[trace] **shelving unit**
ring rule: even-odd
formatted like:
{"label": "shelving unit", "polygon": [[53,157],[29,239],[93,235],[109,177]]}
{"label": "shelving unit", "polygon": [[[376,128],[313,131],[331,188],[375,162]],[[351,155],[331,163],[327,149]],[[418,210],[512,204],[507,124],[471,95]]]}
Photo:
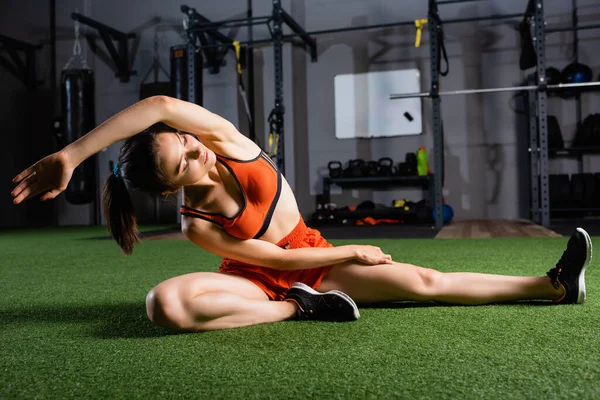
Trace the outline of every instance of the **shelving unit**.
{"label": "shelving unit", "polygon": [[428,190],[431,200],[435,197],[434,175],[426,176],[401,176],[379,177],[347,177],[339,178],[323,177],[323,192],[322,201],[329,204],[330,198],[331,186],[336,185],[344,189],[367,189],[365,188],[380,190],[401,187],[420,187],[424,190]]}
{"label": "shelving unit", "polygon": [[[313,216],[313,223],[323,225],[343,225],[345,220],[356,220],[369,217],[377,219],[394,220],[408,224],[433,224],[431,208],[423,204],[414,203],[408,208],[401,207],[395,208],[362,208],[358,206],[354,208],[345,207],[335,210],[328,214],[327,207],[330,202],[331,186],[337,186],[343,189],[363,189],[382,190],[395,189],[401,187],[417,187],[428,193],[430,200],[435,197],[435,178],[432,174],[425,176],[385,176],[363,177],[343,177],[337,178],[323,177],[323,194],[316,199],[320,205]],[[325,210],[324,214],[319,210]]]}
{"label": "shelving unit", "polygon": [[[584,213],[595,213],[600,212],[600,208],[594,207],[555,207],[550,210],[550,193],[548,164],[549,159],[566,158],[573,158],[578,160],[578,174],[584,173],[583,162],[584,156],[594,154],[600,154],[600,147],[578,147],[548,148],[547,104],[550,98],[559,101],[575,101],[576,127],[580,126],[582,122],[581,96],[587,93],[600,90],[597,86],[587,87],[553,89],[546,91],[528,91],[529,107],[531,171],[531,215],[533,221],[547,227],[550,226],[551,212],[570,213],[574,216],[578,216]],[[578,26],[577,0],[572,0],[572,26],[545,29],[544,0],[532,0],[534,12],[530,17],[534,27],[534,43],[537,57],[536,70],[539,84],[544,84],[546,64],[545,56],[546,34],[573,31],[573,52],[572,61],[577,63],[579,59],[578,36],[578,30],[596,29],[600,28],[600,24]],[[574,96],[567,100],[557,96],[565,93]]]}
{"label": "shelving unit", "polygon": [[559,148],[549,148],[549,155],[551,158],[568,157],[572,158],[573,157],[578,157],[584,155],[596,154],[600,154],[600,146],[598,147],[581,147]]}

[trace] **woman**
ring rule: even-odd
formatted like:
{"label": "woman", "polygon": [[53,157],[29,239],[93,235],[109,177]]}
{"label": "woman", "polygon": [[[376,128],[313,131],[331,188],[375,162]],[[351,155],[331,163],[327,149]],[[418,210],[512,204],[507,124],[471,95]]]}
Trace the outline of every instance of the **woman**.
{"label": "woman", "polygon": [[65,189],[75,168],[87,158],[110,145],[125,139],[114,173],[106,180],[103,196],[104,211],[109,230],[125,254],[130,254],[139,237],[126,183],[130,188],[164,194],[175,193],[183,187],[182,230],[188,239],[202,248],[224,258],[218,273],[200,272],[172,278],[159,284],[149,292],[146,301],[148,317],[157,324],[181,331],[201,331],[231,328],[290,319],[308,319],[345,321],[357,319],[359,315],[352,298],[361,304],[408,300],[471,305],[537,299],[553,300],[558,303],[582,303],[585,298],[585,270],[591,259],[591,240],[583,229],[577,228],[558,264],[543,277],[517,277],[471,273],[442,273],[431,269],[395,262],[377,247],[357,245],[331,247],[317,231],[305,227],[292,190],[271,161],[253,142],[238,132],[231,123],[199,106],[164,96],[156,96],[139,102],[119,113],[64,149],[41,160],[15,177],[14,203],[18,204],[40,193],[42,201],[52,199]]}

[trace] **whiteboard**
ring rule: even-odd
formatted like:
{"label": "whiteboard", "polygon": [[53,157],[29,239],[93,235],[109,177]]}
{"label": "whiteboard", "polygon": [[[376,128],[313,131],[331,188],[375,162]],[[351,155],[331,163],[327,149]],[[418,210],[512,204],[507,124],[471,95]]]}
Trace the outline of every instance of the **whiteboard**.
{"label": "whiteboard", "polygon": [[417,135],[422,133],[422,113],[421,98],[401,99],[390,100],[390,94],[420,92],[420,73],[418,69],[401,70],[337,75],[334,78],[335,106],[335,126],[336,138],[343,139],[384,137],[410,135]]}

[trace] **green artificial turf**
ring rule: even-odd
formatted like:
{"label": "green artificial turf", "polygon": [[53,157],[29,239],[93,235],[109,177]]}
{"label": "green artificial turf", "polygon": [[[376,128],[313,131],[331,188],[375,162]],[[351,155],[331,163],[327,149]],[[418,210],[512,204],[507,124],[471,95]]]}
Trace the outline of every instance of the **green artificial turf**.
{"label": "green artificial turf", "polygon": [[[166,278],[194,271],[216,271],[219,259],[184,241],[145,241],[130,258],[122,256],[113,241],[84,239],[107,234],[102,228],[0,231],[0,398],[220,398],[227,399],[352,398],[507,399],[600,398],[600,287],[595,262],[587,271],[588,300],[584,306],[556,306],[541,302],[471,307],[398,304],[383,308],[362,308],[360,320],[352,323],[286,322],[196,334],[173,334],[152,324],[145,316],[144,299],[149,289]],[[521,238],[515,239],[419,240],[365,240],[353,242],[376,244],[397,260],[435,268],[444,271],[471,271],[519,275],[543,275],[561,255],[567,238]]]}

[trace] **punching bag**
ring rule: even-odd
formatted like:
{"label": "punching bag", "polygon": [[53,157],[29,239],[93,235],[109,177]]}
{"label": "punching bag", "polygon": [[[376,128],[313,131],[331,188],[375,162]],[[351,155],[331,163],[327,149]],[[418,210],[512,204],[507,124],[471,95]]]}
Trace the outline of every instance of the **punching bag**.
{"label": "punching bag", "polygon": [[[188,69],[187,62],[188,58],[187,45],[172,46],[170,50],[171,72],[170,77],[173,96],[182,100],[189,101]],[[195,52],[195,63],[196,67],[195,80],[195,99],[194,104],[203,105],[203,87],[203,57],[200,51]]]}
{"label": "punching bag", "polygon": [[[91,69],[64,69],[61,74],[61,92],[63,116],[61,143],[63,147],[75,141],[95,128],[94,78]],[[65,192],[67,201],[73,204],[86,204],[95,200],[97,188],[96,181],[97,164],[96,155],[88,158],[76,168]]]}

